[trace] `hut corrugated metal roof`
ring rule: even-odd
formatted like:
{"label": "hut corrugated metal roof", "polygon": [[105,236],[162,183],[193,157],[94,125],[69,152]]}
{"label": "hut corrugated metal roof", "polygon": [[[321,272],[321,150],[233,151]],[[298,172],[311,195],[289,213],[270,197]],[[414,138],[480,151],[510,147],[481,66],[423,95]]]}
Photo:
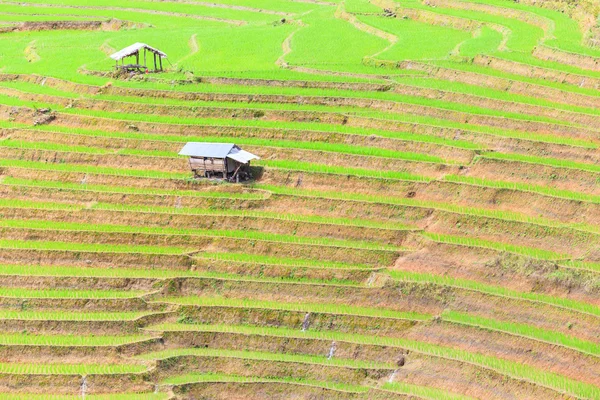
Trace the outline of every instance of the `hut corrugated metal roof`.
{"label": "hut corrugated metal roof", "polygon": [[234,147],[228,155],[227,157],[234,160],[239,162],[245,164],[254,159],[259,159],[259,157],[251,153],[241,149]]}
{"label": "hut corrugated metal roof", "polygon": [[179,155],[199,157],[204,157],[225,158],[230,152],[235,145],[231,143],[215,143],[193,142],[189,142],[180,150]]}
{"label": "hut corrugated metal roof", "polygon": [[163,58],[167,58],[167,55],[163,52],[144,43],[139,43],[139,42],[131,45],[118,51],[110,56],[113,60],[119,60],[130,55],[134,54],[140,50],[144,48],[158,55]]}
{"label": "hut corrugated metal roof", "polygon": [[193,142],[189,142],[180,150],[179,155],[195,157],[220,158],[229,158],[245,164],[254,159],[259,159],[259,157],[251,153],[241,149],[233,143],[215,143]]}

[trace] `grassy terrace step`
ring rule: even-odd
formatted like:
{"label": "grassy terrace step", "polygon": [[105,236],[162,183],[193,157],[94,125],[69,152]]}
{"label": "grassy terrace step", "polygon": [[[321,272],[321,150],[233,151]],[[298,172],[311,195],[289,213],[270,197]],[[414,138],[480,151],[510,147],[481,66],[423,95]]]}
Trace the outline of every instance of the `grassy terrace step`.
{"label": "grassy terrace step", "polygon": [[487,152],[477,156],[480,158],[485,158],[497,160],[501,160],[543,165],[561,168],[573,169],[596,173],[600,173],[600,165],[596,164],[583,163],[562,159],[533,156],[521,154],[512,154],[492,152]]}
{"label": "grassy terrace step", "polygon": [[120,312],[87,312],[53,311],[27,311],[5,310],[0,310],[0,320],[15,320],[38,321],[134,321],[143,317],[157,314],[150,312],[130,312],[126,311]]}
{"label": "grassy terrace step", "polygon": [[[168,393],[114,393],[112,394],[86,394],[85,398],[89,400],[168,400],[170,397]],[[66,395],[44,394],[22,393],[6,393],[0,392],[3,399],[8,400],[81,400],[82,396],[80,395]]]}
{"label": "grassy terrace step", "polygon": [[[407,125],[403,130],[387,127],[383,130],[377,130],[369,127],[340,125],[315,122],[281,121],[276,123],[266,120],[246,120],[207,118],[182,118],[148,115],[154,122],[165,124],[165,128],[174,124],[179,125],[197,126],[248,127],[259,127],[269,129],[285,127],[294,130],[298,130],[353,134],[360,135],[373,135],[392,139],[411,140],[406,131],[416,131],[417,135],[413,140],[429,143],[436,143],[464,149],[476,150],[486,146],[461,139],[456,141],[443,137],[430,136],[429,131],[438,131],[442,129],[461,129],[472,135],[491,136],[497,138],[511,138],[531,142],[549,143],[586,148],[597,148],[597,144],[589,139],[582,139],[542,133],[518,131],[480,125],[464,124],[439,118],[435,118],[411,115],[403,115],[403,123]],[[108,117],[125,126],[125,121],[136,121],[141,122],[140,118],[134,114],[96,113],[92,115],[78,110],[77,115],[88,119]],[[425,139],[429,137],[433,139]]]}
{"label": "grassy terrace step", "polygon": [[0,249],[24,249],[54,251],[85,252],[112,253],[131,253],[150,254],[173,255],[181,255],[196,250],[192,248],[133,245],[108,244],[88,243],[81,243],[50,241],[27,241],[0,239]]}
{"label": "grassy terrace step", "polygon": [[369,390],[366,386],[353,385],[344,383],[329,381],[319,381],[281,377],[277,378],[273,377],[265,378],[259,377],[216,374],[208,374],[192,373],[190,374],[175,376],[164,379],[161,383],[163,385],[175,386],[198,383],[241,383],[245,384],[256,383],[279,383],[289,385],[299,385],[308,386],[349,393],[365,393]]}
{"label": "grassy terrace step", "polygon": [[[541,226],[560,227],[583,230],[594,233],[600,233],[600,228],[594,225],[577,223],[565,223],[545,218],[523,214],[517,212],[505,210],[496,210],[472,207],[427,200],[366,194],[303,189],[265,184],[254,184],[255,187],[267,190],[276,195],[285,196],[306,197],[341,200],[346,201],[395,205],[430,209],[459,214],[466,215],[541,225]],[[470,178],[459,176],[446,176],[446,180],[450,181],[457,179]]]}
{"label": "grassy terrace step", "polygon": [[413,312],[405,312],[381,308],[373,308],[345,305],[341,304],[309,303],[286,303],[271,301],[265,301],[249,299],[242,299],[219,297],[215,298],[211,298],[195,296],[188,296],[186,297],[172,297],[162,298],[155,300],[161,303],[170,303],[180,305],[188,305],[202,307],[226,307],[260,309],[266,309],[292,311],[298,311],[312,313],[321,313],[362,316],[378,318],[382,318],[403,319],[415,321],[425,321],[430,319],[431,315],[424,314]]}
{"label": "grassy terrace step", "polygon": [[468,396],[441,390],[433,387],[425,386],[419,386],[401,382],[397,382],[387,382],[378,388],[382,390],[397,393],[401,393],[414,396],[420,398],[430,400],[473,400],[473,398]]}
{"label": "grassy terrace step", "polygon": [[156,171],[145,169],[129,169],[77,164],[57,163],[49,163],[37,161],[30,161],[10,159],[0,159],[0,167],[18,167],[39,170],[47,170],[67,172],[88,173],[119,176],[143,177],[159,179],[190,179],[190,172],[176,172]]}
{"label": "grassy terrace step", "polygon": [[[386,124],[385,129],[393,131],[397,130],[401,131],[411,130],[416,128],[423,131],[441,129],[461,129],[469,132],[505,138],[511,138],[536,142],[549,143],[588,148],[595,148],[595,143],[588,138],[579,138],[535,132],[531,133],[523,131],[504,129],[494,126],[468,124],[441,118],[411,114],[371,114],[366,117],[360,113],[351,118],[351,126],[357,128],[371,128],[373,124]],[[221,119],[219,123],[219,118],[186,118],[160,115],[144,114],[143,118],[138,114],[131,114],[71,108],[61,110],[62,115],[71,115],[83,118],[105,118],[117,121],[130,121],[140,123],[152,122],[173,125],[233,125],[235,120],[241,127],[257,122],[249,119]],[[271,127],[280,127],[283,123],[287,126],[298,126],[296,121],[282,120],[279,124],[265,125]],[[411,128],[397,129],[391,129],[393,123],[403,123]],[[312,123],[305,123],[309,130],[321,129]],[[25,102],[14,105],[30,105]],[[343,114],[330,114],[338,117]]]}
{"label": "grassy terrace step", "polygon": [[571,255],[558,253],[548,250],[528,247],[479,239],[474,237],[455,236],[451,235],[439,234],[427,232],[423,232],[422,235],[436,242],[469,247],[477,247],[518,254],[533,258],[545,260],[569,260],[573,258]]}
{"label": "grassy terrace step", "polygon": [[[115,153],[124,149],[137,149],[140,142],[150,143],[159,147],[173,147],[189,141],[197,141],[221,143],[228,137],[235,137],[235,143],[244,146],[254,146],[322,151],[354,155],[410,159],[416,155],[422,157],[423,153],[393,150],[383,146],[388,143],[399,145],[422,144],[439,146],[441,150],[453,150],[460,149],[468,151],[472,154],[475,150],[483,150],[484,146],[465,140],[452,140],[437,136],[403,132],[382,132],[378,130],[362,129],[358,131],[351,130],[348,132],[335,130],[329,131],[312,130],[262,128],[260,131],[253,127],[235,126],[223,126],[223,136],[211,136],[193,132],[187,134],[147,133],[116,131],[118,132],[66,127],[57,125],[31,127],[25,124],[13,123],[7,124],[0,121],[0,127],[7,126],[7,136],[29,140],[41,135],[59,140],[64,144],[67,140],[88,143],[101,143],[107,139],[116,139],[110,147]],[[379,139],[362,145],[352,143],[358,141],[366,142],[364,136],[370,133],[370,138]],[[212,133],[219,126],[207,126],[207,131]],[[590,148],[596,148],[593,143],[589,143]],[[304,141],[302,136],[308,136]]]}
{"label": "grassy terrace step", "polygon": [[[371,99],[382,104],[403,104],[419,105],[483,115],[502,116],[518,119],[544,121],[556,121],[556,119],[538,115],[520,115],[514,112],[501,111],[471,104],[463,104],[445,99],[434,99],[413,94],[404,94],[400,91],[359,91],[301,88],[268,87],[264,86],[220,85],[196,85],[194,92],[188,93],[188,97],[196,99],[184,100],[172,98],[173,91],[155,91],[145,90],[138,92],[134,89],[125,89],[114,86],[108,89],[109,94],[101,94],[85,97],[91,99],[149,104],[180,106],[209,106],[228,107],[255,108],[270,109],[276,108],[292,109],[290,98],[302,100],[303,108],[293,103],[294,109],[311,110],[328,110],[319,103],[325,103],[330,108],[334,107],[350,111],[357,108],[344,105],[359,102],[367,104],[364,100]],[[2,82],[3,87],[16,89],[24,94],[33,93],[71,97],[74,93],[58,92],[47,87],[25,82],[13,82]],[[245,101],[227,102],[227,97]],[[210,92],[214,97],[209,101],[205,100]],[[279,100],[275,104],[272,100]],[[251,100],[247,95],[252,95]],[[358,105],[362,108],[367,107]]]}
{"label": "grassy terrace step", "polygon": [[[491,210],[426,200],[354,193],[299,189],[265,184],[254,184],[253,187],[273,194],[306,197],[315,197],[362,202],[377,203],[436,209],[455,213],[493,218],[558,227],[565,227],[593,232],[598,232],[598,227],[594,225],[575,223],[562,223],[545,218],[529,216],[506,210]],[[500,189],[523,191],[540,195],[594,203],[600,204],[600,196],[587,194],[548,187],[521,183],[491,180],[483,178],[452,175],[445,175],[443,180],[449,182]],[[74,183],[51,181],[41,181],[9,177],[5,176],[1,183],[10,186],[15,186],[49,188],[54,188],[63,190],[86,191],[105,193],[116,193],[183,196],[182,191],[162,191],[158,189],[147,189],[87,184],[83,185]],[[190,191],[192,196],[222,198],[258,200],[269,196],[264,194],[256,195],[251,193],[198,192]],[[183,212],[176,209],[172,209],[176,212]]]}
{"label": "grassy terrace step", "polygon": [[[195,115],[206,115],[206,111],[215,110],[239,110],[242,118],[248,118],[252,115],[259,118],[265,114],[282,111],[298,113],[309,113],[325,115],[334,113],[366,116],[370,118],[392,119],[407,109],[418,115],[427,115],[444,112],[461,115],[465,118],[473,117],[504,118],[509,121],[522,121],[544,123],[563,123],[559,119],[542,116],[497,110],[449,101],[405,95],[395,92],[378,92],[379,96],[393,97],[389,100],[377,99],[369,100],[356,98],[329,98],[321,96],[284,96],[256,95],[252,96],[231,94],[223,96],[215,95],[212,101],[197,99],[192,102],[170,99],[159,99],[148,97],[114,96],[104,95],[96,96],[92,99],[71,99],[69,95],[46,94],[42,95],[30,93],[12,88],[8,88],[3,91],[15,98],[3,102],[21,105],[32,105],[36,102],[42,102],[66,112],[95,112],[92,102],[100,103],[110,112],[121,107],[129,112],[143,109],[143,113],[163,115],[168,115],[165,110],[170,107],[177,110],[177,114],[191,117]],[[74,108],[60,108],[70,103]]]}
{"label": "grassy terrace step", "polygon": [[[113,278],[129,278],[134,279],[139,278],[163,280],[178,278],[191,278],[270,283],[298,283],[326,285],[364,286],[364,284],[355,280],[334,278],[330,279],[322,279],[292,276],[265,276],[243,275],[216,271],[163,269],[148,269],[102,268],[69,266],[9,265],[0,265],[0,275],[13,276],[74,277]],[[136,292],[130,297],[142,297],[146,292]]]}
{"label": "grassy terrace step", "polygon": [[[204,126],[213,132],[214,128],[221,128],[226,132],[235,130],[235,142],[241,145],[286,147],[297,146],[301,148],[318,149],[322,150],[343,149],[354,154],[370,155],[374,152],[381,155],[380,150],[388,154],[390,150],[383,147],[351,145],[344,141],[320,142],[301,141],[304,135],[318,135],[328,139],[340,135],[347,140],[352,141],[356,137],[368,136],[410,142],[439,145],[453,149],[457,148],[470,151],[481,150],[486,147],[466,140],[457,139],[455,140],[437,136],[424,134],[334,125],[322,123],[278,123],[275,127],[271,121],[256,120],[239,122],[231,119],[231,125],[226,125],[221,121],[215,120]],[[86,129],[54,124],[47,126],[43,125],[32,127],[30,125],[16,122],[7,122],[0,120],[0,127],[31,132],[44,132],[95,138],[112,138],[138,141],[146,139],[150,141],[176,143],[190,141],[223,142],[225,136],[204,136],[200,131],[186,134],[115,131]],[[586,141],[585,147],[596,148],[599,146]],[[284,141],[272,137],[290,137]],[[266,137],[259,136],[263,132]],[[203,127],[198,123],[194,125]]]}
{"label": "grassy terrace step", "polygon": [[329,238],[325,239],[278,234],[256,231],[232,230],[188,229],[182,229],[163,227],[133,226],[125,225],[95,224],[59,222],[44,220],[6,220],[0,222],[0,227],[18,229],[46,230],[89,232],[130,233],[137,233],[155,235],[169,235],[211,237],[222,237],[249,240],[256,240],[298,244],[341,247],[357,249],[389,251],[402,251],[403,249],[397,246],[365,241],[346,240]]}
{"label": "grassy terrace step", "polygon": [[192,331],[238,333],[248,335],[273,336],[325,340],[345,341],[355,343],[403,348],[412,351],[433,356],[456,360],[484,367],[515,378],[527,381],[562,392],[585,398],[595,398],[600,396],[600,388],[564,377],[554,373],[546,372],[530,366],[477,353],[472,353],[458,349],[405,339],[349,334],[327,331],[307,331],[293,330],[285,328],[274,328],[250,326],[214,325],[165,324],[147,328],[152,331]]}
{"label": "grassy terrace step", "polygon": [[32,374],[41,375],[82,375],[115,374],[134,374],[141,373],[147,370],[146,366],[142,365],[112,364],[108,365],[96,364],[31,364],[9,363],[0,363],[0,374],[13,374],[28,375]]}
{"label": "grassy terrace step", "polygon": [[500,189],[514,190],[534,193],[540,195],[578,201],[590,202],[591,203],[600,204],[600,196],[578,192],[571,191],[545,186],[535,185],[524,183],[513,182],[492,180],[484,178],[453,175],[447,175],[442,178],[446,181],[461,184],[468,184],[478,186]]}
{"label": "grassy terrace step", "polygon": [[454,311],[447,310],[442,313],[443,320],[460,324],[467,325],[489,330],[496,331],[529,338],[570,348],[580,352],[598,357],[600,357],[600,344],[584,340],[558,332],[538,328],[533,326],[485,318]]}
{"label": "grassy terrace step", "polygon": [[[160,206],[136,206],[123,204],[97,203],[90,208],[94,210],[104,210],[143,213],[159,213],[181,215],[218,216],[268,219],[309,223],[321,225],[339,225],[369,228],[400,230],[417,230],[418,228],[392,221],[339,217],[285,213],[254,210],[239,210],[231,209],[219,210],[204,208],[179,208]],[[0,208],[3,206],[0,200]],[[57,208],[61,207],[60,202]]]}
{"label": "grassy terrace step", "polygon": [[[456,162],[431,155],[413,152],[405,152],[375,147],[365,147],[340,143],[312,142],[299,142],[274,139],[270,140],[264,139],[242,139],[236,138],[236,144],[257,146],[275,149],[279,148],[301,150],[315,151],[336,154],[343,154],[367,157],[376,157],[390,159],[448,164]],[[139,149],[126,147],[117,149],[66,144],[62,142],[40,142],[7,138],[0,140],[0,147],[24,149],[33,149],[94,154],[114,154],[176,158],[176,151]],[[220,137],[200,137],[201,142],[211,142],[222,143],[226,138]],[[179,137],[176,142],[183,143],[194,140],[190,136]],[[173,143],[178,136],[168,136]],[[99,137],[112,137],[105,133]],[[152,136],[143,141],[148,144]],[[140,140],[139,135],[136,141]]]}
{"label": "grassy terrace step", "polygon": [[8,208],[31,209],[58,210],[78,211],[85,207],[83,205],[57,202],[24,200],[8,198],[0,198],[0,208]]}
{"label": "grassy terrace step", "polygon": [[596,272],[600,272],[600,263],[594,262],[586,262],[570,261],[572,262],[561,263],[561,266],[567,268],[579,269],[585,271]]}
{"label": "grassy terrace step", "polygon": [[394,363],[388,363],[348,359],[333,358],[329,359],[325,356],[308,355],[304,354],[274,353],[258,351],[203,348],[179,348],[177,349],[169,349],[140,355],[135,358],[143,360],[163,360],[185,356],[237,358],[251,360],[259,360],[279,362],[286,362],[340,366],[351,368],[378,369],[395,369]]}
{"label": "grassy terrace step", "polygon": [[348,175],[378,179],[386,179],[406,181],[425,182],[432,181],[431,177],[416,175],[406,172],[400,171],[378,170],[371,170],[359,168],[336,166],[298,161],[278,160],[259,160],[253,164],[269,168],[290,171],[298,171],[310,173],[314,173],[336,175]]}
{"label": "grassy terrace step", "polygon": [[[371,169],[316,163],[303,161],[281,160],[259,160],[252,163],[255,165],[274,169],[300,171],[310,173],[340,175],[349,175],[361,177],[425,182],[430,181],[431,177],[416,175],[408,172],[379,169]],[[38,162],[27,168],[54,170],[87,173],[100,173],[111,175],[146,177],[169,179],[190,179],[190,173],[137,169],[124,169],[109,167],[101,167],[77,164],[54,164]],[[132,150],[128,152],[120,152],[119,155],[137,157],[162,157],[175,160],[184,160],[180,157],[177,157],[176,153],[136,150]],[[33,149],[56,152],[91,155],[96,153],[65,147],[59,150],[47,148],[43,145],[32,143],[29,149]],[[439,159],[432,160],[430,156],[422,155],[417,155],[408,161],[424,162],[434,164],[449,164],[444,160]],[[6,161],[1,161],[0,166],[8,166]],[[18,166],[17,162],[12,165]],[[26,163],[21,166],[27,167]]]}
{"label": "grassy terrace step", "polygon": [[[581,223],[566,223],[540,217],[530,216],[507,210],[495,210],[463,206],[435,201],[397,197],[308,190],[261,184],[254,185],[265,192],[281,195],[308,197],[319,197],[369,203],[378,203],[432,209],[457,214],[519,222],[543,226],[574,229],[595,233],[600,233],[600,227]],[[253,218],[269,218],[310,223],[355,226],[382,229],[398,229],[402,230],[415,229],[410,226],[391,221],[382,221],[371,219],[345,218],[313,215],[285,214],[265,211],[249,210],[193,208],[186,207],[181,208],[162,206],[149,206],[106,203],[95,203],[91,209],[148,213],[160,213],[182,215],[238,216]],[[138,193],[135,188],[116,187],[97,185],[84,185],[72,183],[49,181],[39,181],[16,178],[5,176],[3,184],[43,187],[68,187],[74,190],[88,190],[83,188],[90,188],[94,187],[112,192],[123,189]],[[60,210],[81,210],[85,206],[58,202],[48,202],[13,199],[0,199],[0,208],[18,208]],[[447,181],[462,180],[466,182],[474,181],[479,178],[473,178],[451,175],[446,177]],[[506,182],[506,186],[520,185]],[[577,192],[568,192],[580,196]],[[206,192],[197,192],[201,194]]]}
{"label": "grassy terrace step", "polygon": [[[64,190],[73,190],[90,192],[107,193],[162,196],[183,197],[191,197],[221,199],[248,200],[260,201],[268,197],[268,193],[252,192],[238,192],[210,191],[202,190],[198,191],[192,190],[168,190],[156,188],[144,188],[120,186],[114,186],[53,181],[24,179],[5,176],[0,183],[1,184],[11,186],[17,186],[47,188],[52,188]],[[49,164],[49,171],[52,168]],[[119,178],[115,177],[116,181]]]}
{"label": "grassy terrace step", "polygon": [[[170,396],[168,393],[114,393],[112,394],[86,394],[85,398],[89,400],[168,400]],[[82,396],[80,395],[66,395],[44,394],[22,393],[6,393],[0,392],[0,396],[6,400],[81,400]]]}
{"label": "grassy terrace step", "polygon": [[146,335],[110,336],[95,335],[91,336],[67,335],[43,335],[24,333],[16,333],[14,334],[0,334],[0,345],[7,346],[48,346],[73,347],[108,346],[121,346],[121,345],[141,342],[153,339],[153,337]]}
{"label": "grassy terrace step", "polygon": [[397,270],[390,270],[386,272],[395,280],[406,282],[413,282],[423,284],[430,284],[442,286],[446,286],[483,293],[488,295],[511,298],[521,300],[545,304],[589,315],[596,317],[600,317],[600,307],[590,304],[574,300],[537,293],[521,292],[498,286],[494,286],[474,281],[446,276]]}
{"label": "grassy terrace step", "polygon": [[0,287],[0,297],[26,299],[86,299],[123,299],[136,298],[146,294],[145,292],[130,290],[125,291],[113,290],[86,290],[64,289],[31,289],[11,287]]}
{"label": "grassy terrace step", "polygon": [[363,264],[355,264],[307,259],[286,257],[278,257],[272,256],[229,252],[225,253],[205,252],[199,252],[193,254],[193,258],[212,259],[210,260],[233,262],[255,264],[276,265],[296,267],[319,268],[344,269],[355,269],[362,270],[366,269],[370,270],[374,267]]}

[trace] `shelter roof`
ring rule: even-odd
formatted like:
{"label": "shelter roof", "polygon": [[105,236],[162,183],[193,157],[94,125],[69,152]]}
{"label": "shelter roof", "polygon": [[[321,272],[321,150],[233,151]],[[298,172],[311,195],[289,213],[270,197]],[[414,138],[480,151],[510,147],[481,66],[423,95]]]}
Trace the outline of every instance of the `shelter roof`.
{"label": "shelter roof", "polygon": [[144,43],[140,43],[138,42],[126,47],[109,56],[114,60],[120,60],[125,57],[130,56],[134,54],[140,50],[144,48],[158,55],[163,58],[167,58],[167,55],[163,52]]}
{"label": "shelter roof", "polygon": [[259,159],[259,157],[238,147],[234,144],[230,143],[215,143],[193,142],[189,142],[180,150],[179,155],[195,157],[222,158],[229,158],[244,164],[254,159]]}

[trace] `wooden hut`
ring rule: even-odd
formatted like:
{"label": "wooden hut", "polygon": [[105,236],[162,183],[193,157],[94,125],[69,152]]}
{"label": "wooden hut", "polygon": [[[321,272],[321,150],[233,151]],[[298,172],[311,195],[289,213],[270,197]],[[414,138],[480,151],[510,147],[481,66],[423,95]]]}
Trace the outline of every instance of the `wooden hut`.
{"label": "wooden hut", "polygon": [[261,158],[249,152],[243,150],[235,144],[229,143],[216,143],[188,142],[179,153],[179,155],[189,156],[189,165],[195,177],[207,177],[205,178],[220,177],[234,181],[238,181],[246,179],[250,177],[249,168],[250,161]]}
{"label": "wooden hut", "polygon": [[[168,57],[165,53],[144,43],[135,43],[111,55],[110,58],[116,61],[116,69],[123,69],[127,71],[132,71],[137,70],[141,72],[148,70],[147,63],[148,53],[152,54],[154,67],[153,72],[163,71],[162,59]],[[135,57],[135,63],[129,63],[125,64],[125,57]],[[143,65],[142,62],[142,51],[143,53]],[[119,65],[119,60],[122,63]]]}

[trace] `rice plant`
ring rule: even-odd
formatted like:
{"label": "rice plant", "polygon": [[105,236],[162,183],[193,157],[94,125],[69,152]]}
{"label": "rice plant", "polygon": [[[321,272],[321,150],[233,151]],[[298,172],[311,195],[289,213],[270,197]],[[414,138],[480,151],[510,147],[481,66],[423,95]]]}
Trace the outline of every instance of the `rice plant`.
{"label": "rice plant", "polygon": [[528,381],[548,387],[558,391],[586,398],[594,398],[600,396],[600,389],[596,386],[571,379],[555,373],[549,372],[521,363],[449,347],[401,338],[394,338],[341,333],[332,331],[303,331],[284,328],[260,327],[253,326],[168,324],[161,324],[150,329],[160,331],[196,331],[233,333],[245,335],[251,335],[301,338],[317,340],[331,340],[373,345],[395,347],[401,348],[435,357],[445,358],[476,365],[493,370],[514,378]]}
{"label": "rice plant", "polygon": [[419,386],[403,382],[388,382],[382,385],[381,388],[388,391],[393,392],[416,396],[419,398],[430,400],[471,400],[471,397],[451,392],[428,386]]}
{"label": "rice plant", "polygon": [[238,308],[269,309],[287,311],[292,311],[360,316],[379,318],[402,319],[417,321],[425,321],[431,318],[431,315],[414,312],[400,311],[383,308],[373,308],[347,305],[343,304],[311,303],[296,303],[269,301],[254,299],[240,299],[224,297],[208,297],[189,296],[185,297],[170,297],[161,299],[162,302],[184,305],[189,305],[201,307],[229,307]]}
{"label": "rice plant", "polygon": [[85,184],[59,181],[43,180],[35,180],[9,177],[5,177],[1,183],[5,185],[27,187],[47,188],[50,189],[105,193],[128,194],[138,195],[192,197],[214,199],[253,200],[265,200],[266,193],[256,192],[230,192],[215,190],[172,190],[147,187],[119,186],[92,184]]}
{"label": "rice plant", "polygon": [[443,179],[449,182],[468,184],[501,189],[514,190],[535,193],[541,195],[567,199],[568,200],[583,201],[598,204],[600,203],[600,196],[554,188],[549,186],[542,186],[523,183],[491,180],[485,178],[451,175],[446,175]]}
{"label": "rice plant", "polygon": [[561,159],[528,155],[512,153],[485,152],[480,157],[484,158],[500,160],[514,161],[535,164],[545,165],[554,167],[574,169],[596,173],[600,173],[600,165],[596,164],[585,163],[577,162],[565,159]]}
{"label": "rice plant", "polygon": [[499,286],[488,285],[480,282],[447,276],[396,270],[390,270],[386,272],[395,280],[407,282],[414,282],[424,284],[430,284],[453,287],[461,289],[480,292],[489,295],[509,298],[533,302],[552,306],[595,316],[600,316],[600,308],[595,305],[575,300],[533,292],[521,292]]}
{"label": "rice plant", "polygon": [[148,368],[144,365],[108,364],[35,364],[13,363],[0,363],[0,374],[21,375],[106,375],[127,374],[142,373]]}
{"label": "rice plant", "polygon": [[[204,237],[218,237],[251,240],[259,240],[298,244],[343,247],[369,250],[394,251],[401,251],[401,247],[379,243],[355,240],[296,236],[288,234],[277,234],[259,231],[241,230],[195,229],[123,225],[96,224],[82,223],[58,222],[46,220],[5,220],[0,222],[0,226],[18,229],[38,229],[64,231],[78,231],[120,233],[137,233],[157,235],[188,235]],[[153,249],[169,254],[176,252],[182,252],[177,248],[150,246],[147,250]],[[117,245],[116,250],[122,245]],[[0,240],[0,246],[4,243]]]}
{"label": "rice plant", "polygon": [[172,247],[137,245],[107,244],[93,243],[60,242],[58,241],[26,241],[18,240],[0,239],[0,248],[9,249],[52,251],[106,253],[131,253],[152,254],[175,255],[179,255],[193,251],[193,248]]}
{"label": "rice plant", "polygon": [[311,364],[352,368],[379,369],[393,369],[395,364],[389,363],[340,358],[333,358],[329,359],[325,354],[321,356],[317,355],[286,353],[280,353],[259,351],[241,350],[235,350],[219,348],[177,348],[148,353],[136,357],[143,360],[164,360],[172,358],[189,356],[217,358],[217,357],[230,358],[236,358],[249,360]]}
{"label": "rice plant", "polygon": [[442,315],[443,319],[451,322],[478,327],[479,328],[508,333],[570,348],[580,352],[596,356],[600,356],[600,344],[584,340],[555,331],[546,330],[529,325],[514,323],[507,321],[502,321],[454,311],[445,311]]}
{"label": "rice plant", "polygon": [[5,333],[0,335],[0,345],[9,346],[30,346],[77,347],[120,346],[126,344],[144,342],[152,339],[152,337],[143,335],[113,336],[92,335],[88,336],[72,335],[58,334],[60,335],[38,334],[34,334],[26,333],[13,333],[15,334]]}
{"label": "rice plant", "polygon": [[308,379],[303,379],[288,377],[263,377],[243,376],[229,375],[214,373],[192,373],[188,374],[175,376],[164,379],[161,383],[165,385],[180,385],[205,382],[214,383],[277,383],[308,386],[320,388],[328,390],[338,391],[350,393],[364,393],[368,391],[367,387],[340,382],[328,381],[316,381]]}
{"label": "rice plant", "polygon": [[427,232],[423,232],[422,235],[432,240],[437,242],[455,245],[473,247],[477,247],[501,251],[509,252],[522,255],[533,258],[547,260],[564,260],[571,259],[572,255],[557,253],[553,251],[542,249],[515,245],[507,243],[495,242],[481,239],[474,237],[455,236],[451,235],[439,234]]}

